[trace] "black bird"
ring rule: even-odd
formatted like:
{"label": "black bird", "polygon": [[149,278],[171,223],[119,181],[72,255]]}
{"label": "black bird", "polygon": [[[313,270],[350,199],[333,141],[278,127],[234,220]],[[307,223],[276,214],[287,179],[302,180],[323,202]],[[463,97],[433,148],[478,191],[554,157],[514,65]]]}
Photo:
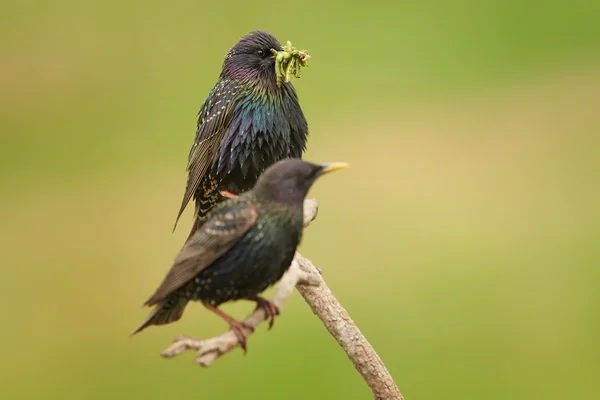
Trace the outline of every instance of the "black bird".
{"label": "black bird", "polygon": [[306,142],[308,126],[292,84],[288,82],[278,82],[275,66],[276,55],[271,50],[282,51],[281,43],[272,35],[263,31],[254,31],[245,36],[229,50],[225,57],[220,78],[200,109],[195,139],[188,158],[188,178],[185,192],[175,225],[192,197],[196,201],[194,222],[189,236],[203,223],[206,213],[229,194],[237,194],[250,190],[267,167],[284,158],[301,158]]}
{"label": "black bird", "polygon": [[151,325],[161,325],[176,321],[180,318],[189,300],[201,301],[204,306],[227,321],[245,350],[245,336],[242,329],[245,325],[216,308],[226,301],[245,299],[257,302],[257,307],[262,307],[271,319],[270,326],[278,312],[276,306],[259,296],[262,291],[279,280],[290,265],[302,236],[303,224],[303,201],[309,189],[316,179],[323,174],[346,167],[346,163],[314,164],[297,159],[287,159],[278,162],[266,170],[252,190],[218,205],[208,214],[205,223],[191,236],[175,259],[173,265],[161,284],[145,305],[156,307],[142,324],[135,330],[134,334]]}

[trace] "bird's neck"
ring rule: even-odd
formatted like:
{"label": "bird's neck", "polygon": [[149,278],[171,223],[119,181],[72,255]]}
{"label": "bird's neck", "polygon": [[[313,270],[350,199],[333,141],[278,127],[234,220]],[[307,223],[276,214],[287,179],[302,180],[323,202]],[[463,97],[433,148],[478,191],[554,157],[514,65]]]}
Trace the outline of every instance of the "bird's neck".
{"label": "bird's neck", "polygon": [[264,201],[264,200],[260,203],[264,206],[267,207],[269,211],[278,214],[280,219],[287,220],[291,226],[302,227],[303,213],[303,201],[297,202],[298,201],[291,202],[293,203],[278,201]]}
{"label": "bird's neck", "polygon": [[276,80],[274,76],[257,74],[256,76],[247,77],[238,79],[242,86],[247,88],[255,99],[260,100],[264,103],[281,103],[286,97],[291,95],[291,91],[294,91],[292,84],[284,81],[281,85],[277,85]]}
{"label": "bird's neck", "polygon": [[256,198],[262,203],[267,203],[276,208],[280,207],[302,213],[305,195],[294,191],[278,190],[274,190],[271,188],[256,185],[253,191]]}

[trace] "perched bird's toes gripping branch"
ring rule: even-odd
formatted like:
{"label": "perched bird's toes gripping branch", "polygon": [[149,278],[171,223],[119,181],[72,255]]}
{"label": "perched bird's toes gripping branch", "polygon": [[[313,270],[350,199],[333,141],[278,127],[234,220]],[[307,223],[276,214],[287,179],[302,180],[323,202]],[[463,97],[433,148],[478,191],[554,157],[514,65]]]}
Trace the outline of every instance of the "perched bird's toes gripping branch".
{"label": "perched bird's toes gripping branch", "polygon": [[[208,339],[198,339],[185,336],[179,336],[174,339],[174,343],[167,349],[161,353],[161,357],[170,358],[176,356],[188,350],[195,350],[197,353],[194,362],[199,365],[205,367],[209,367],[216,359],[232,350],[240,345],[240,341],[233,330],[229,330],[222,335]],[[281,310],[284,303],[291,294],[296,284],[305,285],[318,286],[320,283],[319,279],[307,272],[302,270],[295,258],[292,265],[277,285],[271,303]],[[258,308],[243,322],[250,327],[255,328],[263,322],[270,318],[263,308]],[[248,329],[244,332],[247,338],[254,332]]]}
{"label": "perched bird's toes gripping branch", "polygon": [[[198,339],[185,336],[179,336],[174,339],[174,343],[160,355],[169,359],[188,350],[198,351],[194,363],[204,367],[209,367],[217,358],[241,345],[240,339],[233,330],[228,330],[225,334],[209,339]],[[291,266],[278,283],[270,302],[277,310],[281,310],[285,302],[290,296],[296,285],[318,286],[322,279],[314,273],[303,264],[311,263],[297,252]],[[258,307],[242,322],[247,328],[239,328],[246,338],[252,334],[254,329],[264,321],[271,320],[273,314],[263,307]],[[318,211],[318,205],[316,199],[307,199],[304,203],[304,225],[306,226],[315,219]]]}

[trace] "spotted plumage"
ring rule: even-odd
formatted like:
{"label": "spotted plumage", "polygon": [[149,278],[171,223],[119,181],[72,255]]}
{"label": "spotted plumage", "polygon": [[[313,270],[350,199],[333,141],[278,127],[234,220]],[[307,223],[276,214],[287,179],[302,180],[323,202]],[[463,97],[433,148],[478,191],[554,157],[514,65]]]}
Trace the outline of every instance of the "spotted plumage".
{"label": "spotted plumage", "polygon": [[288,82],[277,85],[275,66],[275,57],[271,49],[280,50],[282,45],[268,32],[256,31],[245,36],[226,54],[219,80],[200,109],[196,136],[188,158],[188,179],[177,221],[192,198],[196,201],[194,221],[190,235],[202,224],[208,211],[222,200],[220,190],[238,194],[251,189],[262,172],[273,163],[286,158],[300,158],[305,147],[308,130],[308,126],[292,84]]}
{"label": "spotted plumage", "polygon": [[159,287],[144,305],[156,306],[150,315],[134,333],[138,332],[148,326],[164,324],[179,320],[188,301],[199,301],[225,319],[234,329],[241,324],[217,309],[220,304],[228,301],[244,299],[255,301],[267,311],[273,319],[277,309],[258,295],[269,286],[278,281],[289,267],[302,235],[303,201],[309,189],[316,179],[324,173],[342,168],[344,164],[337,163],[318,165],[295,159],[288,159],[279,162],[267,169],[252,190],[218,205],[208,213],[205,223],[191,236],[175,259],[172,267]]}

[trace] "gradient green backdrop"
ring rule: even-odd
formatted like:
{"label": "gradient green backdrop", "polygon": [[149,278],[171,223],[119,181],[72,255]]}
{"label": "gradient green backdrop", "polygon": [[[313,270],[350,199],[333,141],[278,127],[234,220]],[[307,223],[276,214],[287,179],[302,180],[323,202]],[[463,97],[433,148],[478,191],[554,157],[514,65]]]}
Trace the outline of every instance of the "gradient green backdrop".
{"label": "gradient green backdrop", "polygon": [[[261,28],[312,52],[311,64],[295,83],[311,129],[306,158],[316,161],[348,161],[352,168],[320,180],[311,193],[321,201],[319,219],[307,230],[301,249],[322,270],[328,283],[379,353],[407,399],[591,399],[600,397],[600,295],[600,1],[409,1],[329,2],[74,1],[7,1],[0,12],[0,301],[1,322],[0,398],[11,399],[369,399],[371,394],[342,351],[295,292],[271,332],[261,326],[250,339],[246,357],[237,349],[206,370],[192,364],[192,353],[167,361],[157,356],[178,333],[206,337],[224,332],[225,324],[195,303],[178,324],[150,329],[131,339],[128,334],[148,312],[139,307],[159,283],[187,234],[192,213],[186,212],[175,235],[170,233],[184,188],[186,155],[194,137],[195,115],[218,75],[224,54],[245,32]],[[248,303],[224,307],[241,318],[253,307]]]}

